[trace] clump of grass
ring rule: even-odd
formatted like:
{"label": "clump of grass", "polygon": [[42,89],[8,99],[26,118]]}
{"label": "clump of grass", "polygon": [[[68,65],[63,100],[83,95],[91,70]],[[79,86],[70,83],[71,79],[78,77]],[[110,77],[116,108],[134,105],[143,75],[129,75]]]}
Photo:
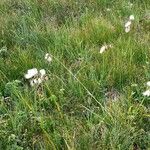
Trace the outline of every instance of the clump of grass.
{"label": "clump of grass", "polygon": [[[149,21],[149,17],[148,9],[150,5],[148,1],[137,1],[132,3],[127,1],[85,0],[76,1],[72,0],[41,1],[21,0],[12,1],[8,0],[2,0],[0,3],[0,72],[0,149],[42,149],[70,149],[100,149],[104,150],[109,149],[117,149],[126,150],[139,149],[143,150],[149,149],[149,131],[150,127],[149,103],[150,97],[146,94],[142,94],[149,88],[145,85],[150,79],[150,69],[149,65],[150,61],[149,48],[149,34],[148,29]],[[44,69],[48,80],[31,86],[24,76],[27,71],[33,68]],[[135,19],[132,23],[130,32],[125,33],[124,26],[130,15],[134,15]],[[100,49],[107,45],[107,49],[100,53]],[[45,60],[45,53],[52,58]]]}

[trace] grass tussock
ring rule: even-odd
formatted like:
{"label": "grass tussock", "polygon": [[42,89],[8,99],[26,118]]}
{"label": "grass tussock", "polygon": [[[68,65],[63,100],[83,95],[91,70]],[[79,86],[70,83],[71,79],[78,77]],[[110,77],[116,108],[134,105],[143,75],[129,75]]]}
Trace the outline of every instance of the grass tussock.
{"label": "grass tussock", "polygon": [[[101,0],[15,0],[1,0],[0,3],[0,149],[13,150],[31,149],[44,150],[55,149],[74,150],[148,150],[150,147],[149,143],[150,139],[150,117],[149,113],[150,87],[150,57],[149,37],[150,15],[150,3],[148,0],[140,1],[142,0],[131,1],[121,0],[115,1]],[[124,29],[127,22],[128,24],[127,30]],[[133,19],[129,20],[131,14]]]}

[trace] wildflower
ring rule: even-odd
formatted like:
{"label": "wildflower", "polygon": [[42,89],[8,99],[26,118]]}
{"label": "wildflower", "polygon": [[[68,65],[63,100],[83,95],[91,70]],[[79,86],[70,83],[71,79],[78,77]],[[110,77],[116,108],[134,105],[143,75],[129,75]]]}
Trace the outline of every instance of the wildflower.
{"label": "wildflower", "polygon": [[33,80],[30,80],[30,86],[34,86],[35,85]]}
{"label": "wildflower", "polygon": [[106,46],[102,46],[100,50],[100,53],[102,53],[106,50]]}
{"label": "wildflower", "polygon": [[150,94],[150,90],[145,90],[147,91],[143,92],[143,96],[148,96],[149,98]]}
{"label": "wildflower", "polygon": [[47,78],[46,77],[46,73],[45,69],[42,69],[38,71],[36,68],[35,68],[28,70],[26,76],[25,74],[25,78],[29,80],[30,86],[38,85],[42,83],[44,81],[49,79]]}
{"label": "wildflower", "polygon": [[150,81],[148,81],[147,84],[148,87],[150,87]]}
{"label": "wildflower", "polygon": [[134,16],[132,15],[130,15],[128,20],[125,24],[125,32],[128,33],[130,31],[132,22],[134,20]]}
{"label": "wildflower", "polygon": [[45,69],[42,69],[39,71],[40,73],[42,79],[46,74],[46,73]]}
{"label": "wildflower", "polygon": [[130,15],[129,17],[129,21],[130,19],[131,21],[135,19],[134,16],[135,15]]}
{"label": "wildflower", "polygon": [[129,25],[128,27],[125,28],[125,32],[128,33],[130,30],[131,29]]}
{"label": "wildflower", "polygon": [[34,84],[38,84],[38,79],[34,79],[33,82]]}
{"label": "wildflower", "polygon": [[131,21],[129,19],[129,21],[125,23],[125,28],[131,26]]}
{"label": "wildflower", "polygon": [[45,76],[44,80],[48,80],[49,79],[48,76]]}
{"label": "wildflower", "polygon": [[100,53],[102,53],[108,49],[108,48],[112,48],[112,45],[105,45],[107,44],[103,45],[100,49]]}
{"label": "wildflower", "polygon": [[34,78],[36,79],[31,79],[30,81],[30,85],[33,86],[41,84],[43,80],[40,78]]}
{"label": "wildflower", "polygon": [[24,77],[27,79],[29,79],[37,75],[38,74],[38,70],[35,68],[31,69],[30,68],[27,72],[27,75],[26,73]]}
{"label": "wildflower", "polygon": [[130,31],[131,21],[129,19],[129,21],[125,23],[125,32],[128,33]]}
{"label": "wildflower", "polygon": [[40,78],[38,78],[38,84],[41,84],[43,80]]}
{"label": "wildflower", "polygon": [[45,61],[46,60],[49,62],[53,61],[52,60],[52,58],[50,54],[48,53],[46,53],[45,57]]}

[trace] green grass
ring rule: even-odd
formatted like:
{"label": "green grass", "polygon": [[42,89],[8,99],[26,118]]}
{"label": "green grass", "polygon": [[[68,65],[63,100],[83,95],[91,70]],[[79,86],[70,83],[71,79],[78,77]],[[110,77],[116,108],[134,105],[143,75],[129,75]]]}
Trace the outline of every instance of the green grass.
{"label": "green grass", "polygon": [[[132,7],[128,0],[38,0],[1,0],[0,3],[0,102],[0,149],[5,150],[62,150],[146,150],[150,149],[150,97],[146,97],[141,94],[146,90],[146,82],[150,80],[150,47],[149,43],[150,39],[150,0],[137,0],[132,2]],[[45,69],[49,79],[38,86],[32,87],[29,85],[28,81],[24,79],[24,75],[30,68]],[[130,33],[125,33],[124,28],[124,24],[132,13],[135,16]],[[100,55],[100,48],[106,43],[114,46]],[[46,53],[50,53],[52,57],[52,62],[48,63],[44,58]]]}

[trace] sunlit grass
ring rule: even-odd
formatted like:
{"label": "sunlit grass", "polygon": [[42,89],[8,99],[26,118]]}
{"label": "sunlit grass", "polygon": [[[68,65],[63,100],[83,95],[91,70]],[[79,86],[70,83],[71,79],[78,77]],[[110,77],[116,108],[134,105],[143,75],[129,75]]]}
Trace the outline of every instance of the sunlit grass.
{"label": "sunlit grass", "polygon": [[[149,103],[150,97],[146,94],[142,94],[150,89],[146,84],[150,79],[150,53],[149,40],[150,12],[149,14],[150,3],[148,0],[142,1],[138,0],[133,2],[120,0],[116,1],[102,0],[17,0],[13,1],[9,0],[1,0],[0,3],[0,102],[0,149],[16,150],[25,149],[34,149],[47,150],[52,149],[85,150],[106,149],[118,150],[149,149],[149,131],[150,127],[149,116]],[[47,80],[30,87],[30,80],[23,78],[28,70],[32,68],[45,69]],[[132,21],[131,30],[126,34],[124,25],[128,20],[130,15],[134,15],[135,19]],[[100,50],[104,45],[111,45],[100,54]],[[47,53],[50,59],[45,58]]]}

